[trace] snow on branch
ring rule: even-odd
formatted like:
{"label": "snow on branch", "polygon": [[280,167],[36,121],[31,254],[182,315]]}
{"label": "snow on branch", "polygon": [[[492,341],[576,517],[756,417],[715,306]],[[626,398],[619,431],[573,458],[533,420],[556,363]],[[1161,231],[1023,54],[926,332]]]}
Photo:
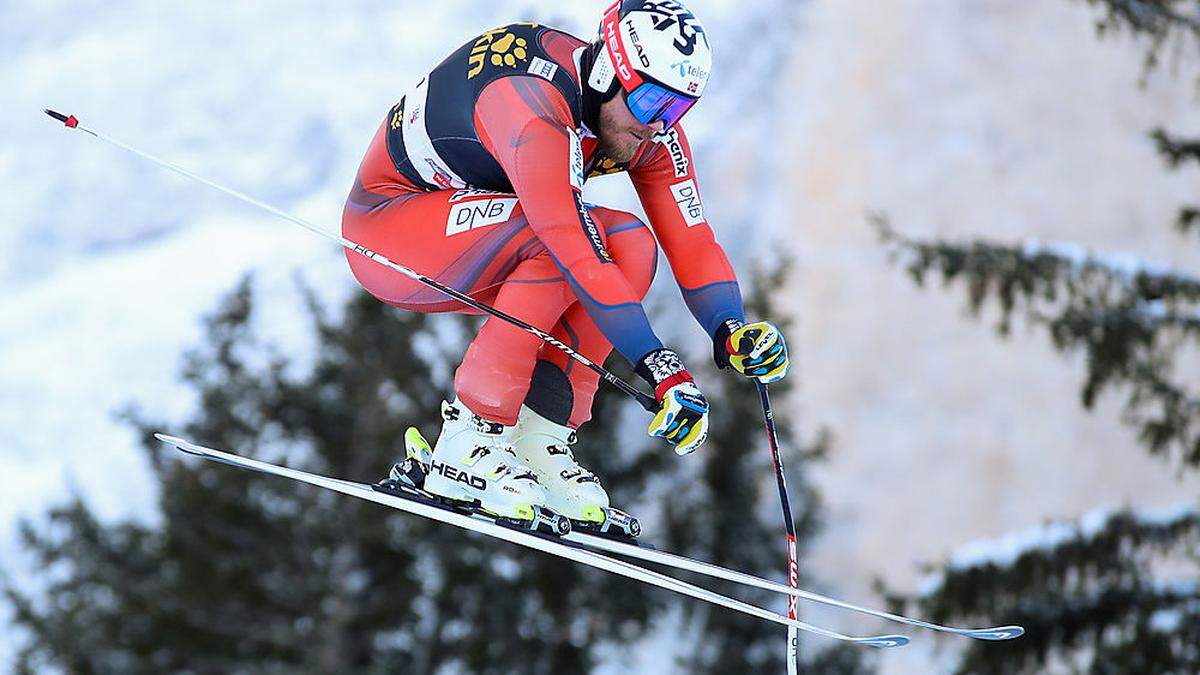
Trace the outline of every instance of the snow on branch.
{"label": "snow on branch", "polygon": [[1057,522],[970,544],[958,550],[938,571],[922,580],[918,595],[906,596],[883,591],[896,611],[914,608],[934,620],[984,624],[1006,621],[1026,626],[1026,638],[998,651],[985,645],[971,645],[959,654],[952,672],[961,675],[977,673],[1038,673],[1056,671],[1052,664],[1075,663],[1078,672],[1200,673],[1200,606],[1200,567],[1194,551],[1200,543],[1200,511],[1195,504],[1182,504],[1174,508],[1151,511],[1098,509],[1074,521]]}
{"label": "snow on branch", "polygon": [[1172,268],[1166,264],[1145,260],[1130,254],[1097,254],[1076,244],[1059,242],[1045,243],[1035,239],[1028,239],[1019,250],[1026,257],[1051,256],[1068,265],[1078,272],[1103,271],[1130,284],[1139,283],[1148,287],[1175,286],[1192,293],[1200,293],[1200,277]]}
{"label": "snow on branch", "polygon": [[939,240],[919,240],[897,233],[883,216],[872,218],[893,259],[902,262],[913,280],[922,287],[931,275],[939,276],[946,287],[960,282],[966,291],[969,309],[977,316],[993,301],[1001,311],[995,328],[1006,336],[1019,309],[1032,325],[1044,328],[1059,352],[1084,351],[1087,371],[1081,390],[1081,403],[1090,410],[1104,390],[1120,388],[1126,395],[1123,421],[1137,430],[1139,441],[1153,454],[1167,455],[1174,450],[1185,465],[1200,468],[1200,394],[1195,373],[1179,372],[1190,362],[1180,357],[1200,352],[1200,276],[1131,255],[1097,254],[1077,245],[1030,240],[1016,245],[980,240],[959,243]]}
{"label": "snow on branch", "polygon": [[1099,254],[1073,243],[1027,240],[1018,246],[980,240],[967,243],[946,242],[938,240],[922,241],[898,233],[884,216],[875,215],[870,219],[895,259],[902,259],[914,281],[922,286],[929,271],[938,271],[947,283],[961,277],[967,280],[973,309],[978,310],[993,290],[1005,314],[1001,329],[1007,330],[1007,317],[1022,298],[1031,304],[1040,300],[1052,302],[1065,295],[1087,294],[1098,304],[1124,307],[1150,318],[1173,316],[1177,311],[1190,316],[1190,304],[1200,303],[1200,276],[1128,254]]}
{"label": "snow on branch", "polygon": [[[1192,503],[1182,503],[1168,508],[1133,511],[1105,508],[1090,511],[1077,520],[1062,520],[1007,533],[997,538],[973,541],[962,546],[951,555],[946,565],[947,570],[955,571],[984,566],[1010,567],[1023,557],[1032,553],[1049,554],[1071,542],[1093,539],[1113,527],[1118,520],[1123,520],[1136,527],[1167,529],[1193,522],[1200,523],[1200,508]],[[943,574],[927,576],[921,583],[923,596],[940,584]],[[1189,589],[1194,592],[1197,586],[1194,582]]]}

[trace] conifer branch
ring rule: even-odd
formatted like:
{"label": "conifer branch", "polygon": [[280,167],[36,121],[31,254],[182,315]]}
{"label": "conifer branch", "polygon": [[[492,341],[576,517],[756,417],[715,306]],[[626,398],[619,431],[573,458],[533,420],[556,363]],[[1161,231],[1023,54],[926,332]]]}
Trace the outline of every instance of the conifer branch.
{"label": "conifer branch", "polygon": [[910,276],[921,286],[933,275],[947,285],[960,283],[967,293],[968,307],[976,317],[991,303],[1000,310],[996,330],[1006,336],[1017,313],[1046,330],[1059,352],[1083,351],[1087,369],[1080,393],[1082,405],[1092,409],[1103,392],[1118,388],[1125,394],[1125,422],[1137,429],[1140,441],[1152,454],[1177,458],[1185,467],[1200,468],[1200,393],[1195,388],[1195,378],[1174,374],[1177,357],[1200,346],[1200,277],[1130,257],[1100,256],[1075,246],[1031,241],[1019,246],[980,241],[961,243],[916,240],[899,234],[880,216],[874,222],[895,260],[902,260]]}
{"label": "conifer branch", "polygon": [[1194,138],[1183,138],[1170,135],[1162,128],[1156,128],[1151,134],[1151,138],[1155,141],[1157,149],[1171,167],[1177,167],[1186,162],[1191,161],[1200,164],[1200,139]]}

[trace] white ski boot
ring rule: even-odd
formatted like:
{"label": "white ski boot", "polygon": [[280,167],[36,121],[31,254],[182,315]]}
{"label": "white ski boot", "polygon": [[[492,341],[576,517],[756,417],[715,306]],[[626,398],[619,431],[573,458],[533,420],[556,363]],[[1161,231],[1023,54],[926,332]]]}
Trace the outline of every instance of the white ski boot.
{"label": "white ski boot", "polygon": [[568,427],[552,422],[526,406],[522,405],[511,441],[518,459],[534,472],[548,495],[547,506],[571,519],[580,529],[591,533],[622,537],[637,537],[641,532],[637,519],[609,505],[609,496],[596,476],[577,462],[570,446],[577,441],[577,433]]}
{"label": "white ski boot", "polygon": [[514,429],[479,417],[460,403],[443,402],[441,410],[443,419],[442,431],[433,450],[415,428],[410,428],[405,436],[407,459],[393,468],[391,479],[419,488],[451,505],[470,512],[479,512],[528,529],[541,530],[561,535],[570,530],[570,524],[566,518],[547,507],[548,495],[535,474],[515,456],[510,440]]}

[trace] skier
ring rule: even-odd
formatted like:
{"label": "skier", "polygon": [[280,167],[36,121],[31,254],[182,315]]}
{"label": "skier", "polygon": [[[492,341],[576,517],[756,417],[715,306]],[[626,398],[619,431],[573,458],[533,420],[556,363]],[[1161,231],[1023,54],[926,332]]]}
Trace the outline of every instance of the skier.
{"label": "skier", "polygon": [[[680,358],[654,334],[641,303],[654,276],[660,242],[691,314],[713,339],[716,364],[768,383],[783,378],[789,367],[787,348],[777,328],[768,322],[746,323],[735,273],[705,218],[691,150],[679,120],[703,95],[712,61],[709,40],[697,18],[681,3],[671,0],[618,0],[605,11],[598,39],[590,43],[546,26],[520,22],[491,30],[459,48],[403,95],[373,137],[344,210],[343,236],[539,328],[600,364],[614,347],[652,387],[660,408],[647,429],[684,455],[697,449],[707,437],[709,404]],[[537,508],[548,508],[586,527],[600,525],[615,511],[598,479],[575,460],[571,447],[582,424],[589,420],[599,377],[552,346],[506,322],[489,318],[471,343],[454,377],[455,400],[442,403],[443,428],[431,453],[418,434],[408,434],[410,452],[422,453],[430,469],[423,488],[442,498],[474,504],[501,518],[531,521]],[[396,307],[419,312],[467,312],[469,308],[349,250],[347,260],[358,282],[375,297]],[[633,214],[584,203],[582,192],[587,178],[621,172],[629,174],[654,233]]]}

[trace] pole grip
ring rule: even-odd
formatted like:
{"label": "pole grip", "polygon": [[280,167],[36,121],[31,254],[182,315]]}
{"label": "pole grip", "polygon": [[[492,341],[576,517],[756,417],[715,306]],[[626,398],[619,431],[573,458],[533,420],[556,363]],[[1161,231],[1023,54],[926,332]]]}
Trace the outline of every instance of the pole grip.
{"label": "pole grip", "polygon": [[73,115],[66,115],[47,108],[43,111],[51,117],[58,121],[64,123],[67,127],[74,128],[78,127],[78,119]]}

